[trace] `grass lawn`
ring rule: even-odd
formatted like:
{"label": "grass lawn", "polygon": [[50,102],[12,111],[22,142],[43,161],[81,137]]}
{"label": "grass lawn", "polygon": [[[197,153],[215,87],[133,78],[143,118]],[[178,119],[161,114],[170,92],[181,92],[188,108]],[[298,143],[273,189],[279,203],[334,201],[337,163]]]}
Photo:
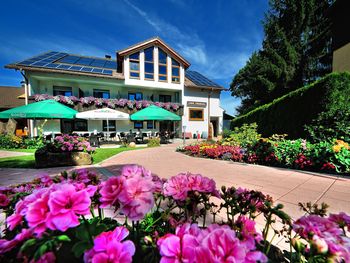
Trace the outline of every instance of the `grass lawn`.
{"label": "grass lawn", "polygon": [[[14,157],[0,158],[0,168],[35,168],[35,160],[34,155],[29,155],[25,156],[18,156]],[[139,148],[128,148],[122,147],[124,148],[98,148],[92,156],[93,158],[93,164],[96,164],[108,158],[121,152],[130,150],[141,149]],[[10,149],[10,151],[21,151],[30,152],[34,153],[36,151],[33,149]]]}

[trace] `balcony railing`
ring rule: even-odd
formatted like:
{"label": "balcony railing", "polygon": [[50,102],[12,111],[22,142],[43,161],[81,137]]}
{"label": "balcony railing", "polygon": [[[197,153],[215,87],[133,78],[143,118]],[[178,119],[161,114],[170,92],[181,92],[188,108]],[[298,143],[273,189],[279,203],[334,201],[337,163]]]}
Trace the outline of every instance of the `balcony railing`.
{"label": "balcony railing", "polygon": [[54,96],[46,94],[36,94],[31,97],[34,101],[41,101],[45,100],[52,99],[68,106],[74,107],[76,109],[80,111],[88,110],[96,107],[97,108],[106,107],[116,109],[116,108],[123,109],[129,111],[137,111],[147,107],[151,105],[155,105],[163,108],[167,110],[172,111],[179,115],[182,115],[182,111],[183,105],[178,103],[166,102],[168,103],[148,101],[146,100],[136,101],[125,99],[107,99],[91,97],[84,97],[78,98],[74,96],[61,96],[63,95]]}

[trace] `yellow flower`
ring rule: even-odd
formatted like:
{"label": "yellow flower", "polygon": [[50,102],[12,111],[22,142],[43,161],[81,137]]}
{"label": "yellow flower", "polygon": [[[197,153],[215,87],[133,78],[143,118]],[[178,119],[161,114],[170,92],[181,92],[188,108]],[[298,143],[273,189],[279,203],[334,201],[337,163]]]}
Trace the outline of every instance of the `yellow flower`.
{"label": "yellow flower", "polygon": [[338,153],[338,151],[339,153],[342,147],[341,145],[334,145],[332,148],[334,152]]}

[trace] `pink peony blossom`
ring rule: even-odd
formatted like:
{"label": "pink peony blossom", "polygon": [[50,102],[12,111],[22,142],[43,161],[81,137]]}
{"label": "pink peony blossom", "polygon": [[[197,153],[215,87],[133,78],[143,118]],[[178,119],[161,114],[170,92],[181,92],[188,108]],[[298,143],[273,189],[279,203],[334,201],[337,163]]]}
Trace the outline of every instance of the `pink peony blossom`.
{"label": "pink peony blossom", "polygon": [[61,184],[58,190],[54,191],[50,194],[50,198],[48,202],[48,205],[50,209],[50,214],[47,220],[47,226],[52,230],[59,230],[64,232],[69,228],[74,227],[79,225],[78,215],[86,215],[90,213],[90,208],[91,202],[88,191],[82,190],[77,192],[73,185],[65,184]]}
{"label": "pink peony blossom", "polygon": [[121,262],[125,263],[132,262],[132,257],[135,253],[135,247],[133,243],[129,240],[123,241],[129,234],[128,230],[124,227],[118,227],[113,231],[104,232],[95,238],[93,248],[85,252],[84,257],[84,262],[102,263],[109,262],[113,263],[116,262]]}

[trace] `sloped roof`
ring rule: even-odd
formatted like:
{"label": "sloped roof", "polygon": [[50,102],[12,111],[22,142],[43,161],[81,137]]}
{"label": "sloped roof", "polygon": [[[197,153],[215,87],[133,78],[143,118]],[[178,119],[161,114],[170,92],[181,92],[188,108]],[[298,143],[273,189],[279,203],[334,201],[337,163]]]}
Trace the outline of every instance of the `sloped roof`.
{"label": "sloped roof", "polygon": [[67,53],[63,52],[49,51],[21,61],[9,64],[4,67],[14,69],[20,69],[45,72],[63,73],[68,74],[110,78],[124,79],[123,75],[117,72],[117,65],[115,60],[103,58],[91,57],[72,54]]}
{"label": "sloped roof", "polygon": [[25,100],[18,98],[20,96],[24,93],[24,88],[22,87],[4,86],[0,86],[0,108],[11,108],[21,106],[25,104]]}
{"label": "sloped roof", "polygon": [[225,88],[214,82],[203,75],[196,71],[185,70],[185,85],[186,87],[203,88],[208,89],[225,90]]}
{"label": "sloped roof", "polygon": [[191,64],[183,57],[160,38],[158,37],[154,37],[138,43],[137,43],[126,48],[121,50],[117,51],[117,56],[125,56],[130,54],[134,52],[148,47],[153,45],[157,45],[161,47],[165,50],[173,55],[173,57],[182,62],[185,68],[188,68]]}

